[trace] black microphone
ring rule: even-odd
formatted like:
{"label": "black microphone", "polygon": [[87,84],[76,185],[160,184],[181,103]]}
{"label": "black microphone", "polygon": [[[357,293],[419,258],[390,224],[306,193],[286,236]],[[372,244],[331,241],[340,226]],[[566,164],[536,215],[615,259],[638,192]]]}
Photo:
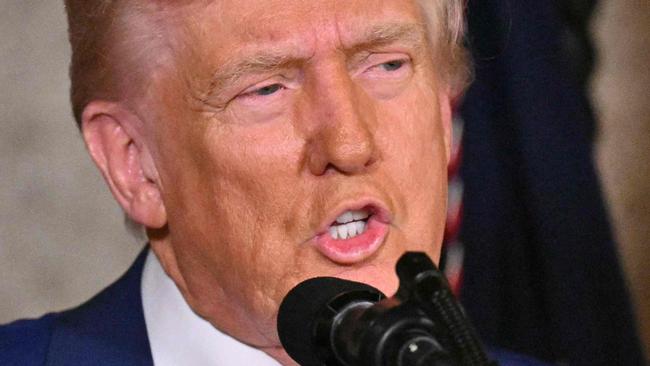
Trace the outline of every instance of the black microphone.
{"label": "black microphone", "polygon": [[303,366],[341,365],[337,360],[337,356],[332,344],[331,333],[335,324],[340,324],[344,318],[346,324],[353,321],[353,317],[383,299],[385,295],[375,288],[366,284],[329,277],[317,277],[301,282],[288,293],[281,304],[278,316],[278,331],[282,345],[291,357]]}
{"label": "black microphone", "polygon": [[289,355],[302,366],[479,366],[490,365],[474,331],[453,296],[444,277],[424,253],[407,253],[398,260],[397,273],[400,280],[400,288],[393,297],[388,298],[378,290],[366,284],[327,277],[309,279],[299,284],[289,292],[281,304],[278,317],[278,332],[283,346]]}

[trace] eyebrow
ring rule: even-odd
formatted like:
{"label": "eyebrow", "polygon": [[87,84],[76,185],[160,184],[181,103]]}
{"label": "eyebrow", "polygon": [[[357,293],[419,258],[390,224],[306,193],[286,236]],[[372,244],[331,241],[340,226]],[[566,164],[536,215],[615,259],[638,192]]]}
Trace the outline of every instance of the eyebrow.
{"label": "eyebrow", "polygon": [[218,71],[213,74],[209,88],[208,95],[212,95],[222,89],[228,86],[234,84],[245,75],[270,72],[276,70],[286,69],[299,64],[302,60],[298,57],[292,54],[281,53],[273,50],[267,50],[258,52],[232,61],[220,66]]}
{"label": "eyebrow", "polygon": [[[249,55],[240,57],[220,66],[218,71],[213,73],[207,95],[212,95],[229,86],[235,84],[243,77],[251,74],[266,73],[290,68],[303,63],[308,57],[297,56],[297,53],[276,47],[275,49],[260,50]],[[343,51],[348,55],[353,55],[365,51],[370,51],[379,47],[399,43],[416,50],[420,50],[426,42],[426,28],[423,24],[415,23],[387,23],[372,27],[364,31],[347,47]]]}
{"label": "eyebrow", "polygon": [[418,23],[388,23],[379,25],[370,28],[357,37],[357,41],[345,52],[350,53],[355,53],[360,51],[371,50],[376,47],[397,43],[400,43],[414,49],[420,49],[425,45],[427,37],[427,31],[425,25]]}

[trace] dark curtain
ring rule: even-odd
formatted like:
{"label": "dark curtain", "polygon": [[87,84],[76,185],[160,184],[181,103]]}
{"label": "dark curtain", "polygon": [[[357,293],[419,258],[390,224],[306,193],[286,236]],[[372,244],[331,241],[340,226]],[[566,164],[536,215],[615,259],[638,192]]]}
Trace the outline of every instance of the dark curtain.
{"label": "dark curtain", "polygon": [[461,111],[465,124],[462,176],[465,184],[464,214],[461,238],[465,246],[464,276],[461,298],[469,314],[487,344],[535,356],[543,360],[574,365],[644,365],[636,328],[592,157],[594,119],[581,85],[585,75],[575,75],[575,61],[567,52],[567,18],[558,2],[547,0],[470,0],[468,6],[469,43],[475,61],[476,77],[465,98]]}

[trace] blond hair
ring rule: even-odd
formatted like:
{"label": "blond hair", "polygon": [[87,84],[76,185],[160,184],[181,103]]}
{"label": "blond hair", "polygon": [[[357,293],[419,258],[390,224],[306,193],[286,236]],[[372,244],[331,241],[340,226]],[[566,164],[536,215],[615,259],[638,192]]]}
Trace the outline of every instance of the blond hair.
{"label": "blond hair", "polygon": [[472,80],[473,74],[469,53],[465,46],[465,0],[417,0],[424,14],[430,40],[433,46],[434,57],[440,67],[445,81],[451,89],[451,94],[455,97],[462,93]]}
{"label": "blond hair", "polygon": [[[141,93],[147,82],[146,76],[165,54],[155,53],[156,49],[161,51],[165,36],[158,23],[164,18],[166,6],[157,1],[119,0],[65,0],[69,29],[69,38],[72,49],[72,58],[70,66],[71,90],[71,102],[76,121],[80,125],[82,112],[87,104],[93,100],[120,100]],[[464,0],[418,0],[426,20],[437,60],[453,92],[457,94],[461,92],[469,81],[471,74],[466,50],[463,46],[464,30]],[[175,0],[174,3],[187,3],[193,0]],[[150,56],[156,54],[155,59]]]}

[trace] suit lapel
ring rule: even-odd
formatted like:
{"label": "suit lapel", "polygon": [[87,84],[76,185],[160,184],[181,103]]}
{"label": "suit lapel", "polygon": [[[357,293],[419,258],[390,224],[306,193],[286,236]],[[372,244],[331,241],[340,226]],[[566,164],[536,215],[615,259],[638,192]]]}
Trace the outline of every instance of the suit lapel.
{"label": "suit lapel", "polygon": [[88,365],[99,366],[117,365],[124,366],[149,366],[153,364],[144,318],[141,295],[141,276],[148,249],[144,249],[128,271],[116,282],[86,303],[77,308],[59,314],[54,322],[53,332],[46,363],[47,366],[63,366],[67,365],[82,366]]}

